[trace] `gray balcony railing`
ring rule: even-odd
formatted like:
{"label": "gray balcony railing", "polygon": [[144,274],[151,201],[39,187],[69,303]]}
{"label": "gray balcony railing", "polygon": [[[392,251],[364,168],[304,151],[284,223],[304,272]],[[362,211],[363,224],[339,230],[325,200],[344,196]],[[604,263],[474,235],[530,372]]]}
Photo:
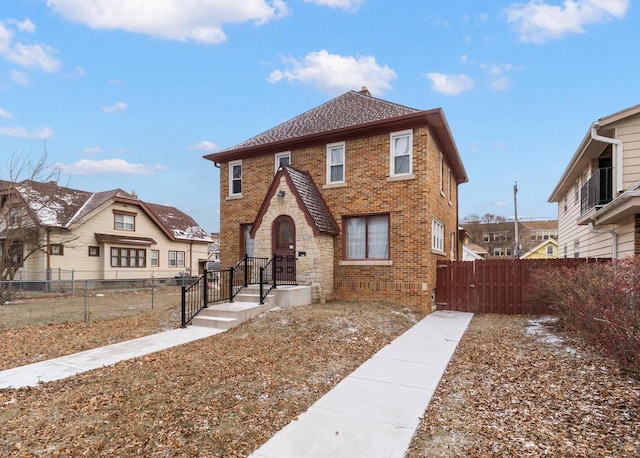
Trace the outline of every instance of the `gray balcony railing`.
{"label": "gray balcony railing", "polygon": [[596,207],[605,205],[612,201],[612,168],[601,168],[597,170],[585,184],[581,187],[581,215]]}

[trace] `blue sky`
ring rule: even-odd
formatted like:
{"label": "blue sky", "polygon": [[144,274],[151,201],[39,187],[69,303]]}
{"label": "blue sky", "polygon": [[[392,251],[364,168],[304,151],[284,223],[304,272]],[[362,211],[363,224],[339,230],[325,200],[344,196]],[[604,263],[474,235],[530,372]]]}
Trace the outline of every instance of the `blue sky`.
{"label": "blue sky", "polygon": [[513,184],[518,181],[518,218],[556,218],[556,207],[546,200],[593,120],[640,103],[640,12],[632,0],[544,0],[527,2],[326,0],[2,0],[0,18],[0,178],[8,179],[7,166],[12,155],[36,159],[47,149],[48,161],[61,165],[61,184],[92,192],[118,188],[136,192],[143,201],[174,206],[192,215],[207,231],[219,230],[219,171],[201,156],[232,146],[347,91],[366,85],[374,96],[419,109],[443,108],[469,176],[469,183],[460,186],[460,218],[472,213],[514,217]]}

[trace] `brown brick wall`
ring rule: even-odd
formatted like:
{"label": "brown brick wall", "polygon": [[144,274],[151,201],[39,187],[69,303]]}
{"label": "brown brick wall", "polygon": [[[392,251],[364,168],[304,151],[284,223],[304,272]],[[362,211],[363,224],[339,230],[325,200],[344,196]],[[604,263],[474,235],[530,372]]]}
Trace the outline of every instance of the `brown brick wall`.
{"label": "brown brick wall", "polygon": [[[345,151],[345,169],[346,187],[322,188],[326,181],[326,145],[291,151],[291,164],[298,169],[308,171],[321,191],[334,217],[341,227],[343,215],[386,212],[390,214],[390,255],[393,266],[342,265],[342,233],[335,238],[335,293],[338,298],[353,299],[401,300],[409,305],[431,308],[431,294],[436,282],[436,260],[449,259],[451,231],[457,232],[457,216],[456,212],[457,188],[453,179],[451,202],[449,205],[447,182],[448,167],[445,167],[444,196],[440,193],[440,159],[439,150],[428,127],[414,128],[413,171],[414,179],[395,181],[389,181],[390,146],[388,134],[347,141]],[[228,199],[228,164],[221,164],[221,250],[222,266],[231,265],[237,261],[239,252],[239,224],[252,222],[274,176],[274,155],[243,160],[243,199]],[[433,254],[431,248],[431,227],[432,215],[445,225],[444,254]]]}

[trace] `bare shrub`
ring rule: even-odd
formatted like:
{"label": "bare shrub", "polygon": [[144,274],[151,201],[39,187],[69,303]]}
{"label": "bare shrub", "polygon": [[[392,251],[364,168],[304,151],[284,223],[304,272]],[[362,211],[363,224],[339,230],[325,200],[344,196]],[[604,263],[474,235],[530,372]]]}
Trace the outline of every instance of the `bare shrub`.
{"label": "bare shrub", "polygon": [[586,342],[596,347],[607,356],[617,360],[623,370],[640,379],[640,258],[630,257],[610,263],[585,264],[574,269],[563,268],[553,271],[539,272],[532,289],[532,297],[550,307],[560,317],[560,323],[569,329],[578,332]]}

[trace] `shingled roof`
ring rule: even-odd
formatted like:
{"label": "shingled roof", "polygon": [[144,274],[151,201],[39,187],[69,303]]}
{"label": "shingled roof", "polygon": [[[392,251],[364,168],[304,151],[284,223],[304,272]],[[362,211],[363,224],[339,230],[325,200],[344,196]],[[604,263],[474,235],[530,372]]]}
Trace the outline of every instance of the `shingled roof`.
{"label": "shingled roof", "polygon": [[233,150],[303,137],[312,134],[332,131],[418,112],[419,110],[403,106],[370,96],[363,92],[350,91],[342,95],[272,128],[228,149]]}
{"label": "shingled roof", "polygon": [[339,234],[339,228],[328,207],[317,187],[308,173],[301,171],[290,166],[286,166],[279,169],[275,176],[263,202],[258,212],[250,234],[254,236],[262,221],[263,217],[268,209],[269,204],[277,189],[282,177],[284,177],[305,216],[315,235],[325,234],[326,235],[335,235]]}
{"label": "shingled roof", "polygon": [[9,192],[12,187],[37,221],[42,226],[70,229],[73,224],[81,220],[102,206],[115,201],[128,203],[139,206],[170,238],[194,241],[210,241],[208,234],[192,218],[176,208],[167,206],[143,202],[137,196],[118,189],[94,193],[60,186],[55,182],[40,182],[27,180],[17,183],[3,182],[0,192]]}
{"label": "shingled roof", "polygon": [[216,163],[222,163],[316,145],[359,138],[394,131],[428,125],[448,160],[457,182],[462,183],[468,181],[465,169],[443,113],[442,109],[419,110],[373,97],[364,89],[360,92],[350,91],[306,112],[221,152],[206,155],[203,157]]}

